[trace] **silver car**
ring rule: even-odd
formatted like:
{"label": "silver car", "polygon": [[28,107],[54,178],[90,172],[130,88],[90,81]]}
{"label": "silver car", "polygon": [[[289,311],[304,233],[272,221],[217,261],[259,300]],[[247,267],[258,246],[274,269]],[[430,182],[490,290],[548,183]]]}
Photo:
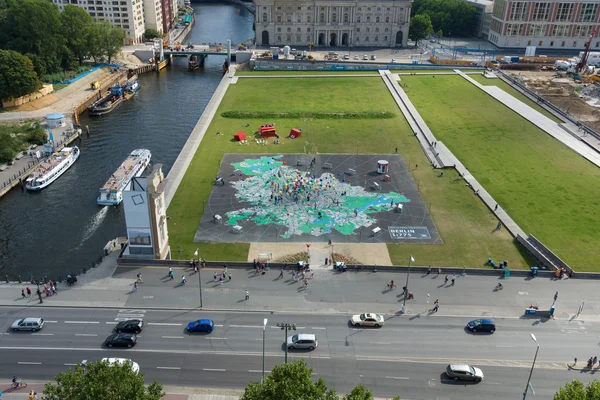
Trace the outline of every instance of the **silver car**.
{"label": "silver car", "polygon": [[316,335],[312,334],[296,334],[287,338],[287,348],[291,350],[298,349],[303,349],[314,350],[318,345]]}
{"label": "silver car", "polygon": [[43,328],[44,324],[44,319],[37,317],[29,317],[14,321],[10,328],[14,331],[19,331],[26,330],[30,331],[35,332]]}

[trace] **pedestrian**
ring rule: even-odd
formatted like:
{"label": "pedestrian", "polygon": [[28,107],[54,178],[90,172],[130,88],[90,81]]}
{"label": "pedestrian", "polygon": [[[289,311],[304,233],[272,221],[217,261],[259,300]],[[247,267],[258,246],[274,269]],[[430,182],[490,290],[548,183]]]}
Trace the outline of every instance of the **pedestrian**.
{"label": "pedestrian", "polygon": [[22,298],[25,299],[26,298],[25,291],[26,290],[22,289]]}
{"label": "pedestrian", "polygon": [[220,275],[219,278],[219,284],[222,284],[223,282],[223,275]]}
{"label": "pedestrian", "polygon": [[556,302],[558,297],[558,292],[557,290],[554,296],[554,302]]}
{"label": "pedestrian", "polygon": [[214,280],[215,283],[217,280],[217,273],[215,272],[213,276]]}
{"label": "pedestrian", "polygon": [[396,155],[398,153],[398,149],[396,146],[395,151]]}
{"label": "pedestrian", "polygon": [[439,309],[439,301],[437,298],[434,303],[433,313],[437,313]]}
{"label": "pedestrian", "polygon": [[451,286],[454,286],[456,278],[456,275],[453,275],[451,281]]}
{"label": "pedestrian", "polygon": [[173,267],[169,267],[168,276],[171,277],[172,277],[172,271],[173,273],[172,268]]}
{"label": "pedestrian", "polygon": [[281,268],[279,276],[279,279],[283,278],[284,272],[283,268]]}
{"label": "pedestrian", "polygon": [[310,277],[311,281],[314,277],[314,270],[311,270]]}
{"label": "pedestrian", "polygon": [[304,286],[307,287],[308,285],[308,279],[305,278],[304,281]]}
{"label": "pedestrian", "polygon": [[57,292],[55,284],[52,284],[51,288],[53,295],[57,294]]}
{"label": "pedestrian", "polygon": [[32,296],[31,295],[31,291],[29,287],[26,288],[27,296],[28,297]]}
{"label": "pedestrian", "polygon": [[429,275],[431,272],[431,266],[429,266],[427,271],[426,275]]}
{"label": "pedestrian", "polygon": [[136,282],[138,281],[134,282],[134,292],[137,292],[138,288],[138,283]]}
{"label": "pedestrian", "polygon": [[441,274],[441,268],[439,268],[438,267],[437,272],[436,278],[440,276],[439,275]]}
{"label": "pedestrian", "polygon": [[37,296],[38,294],[39,302],[42,303],[43,303],[43,299],[42,298],[40,289],[38,288],[36,291]]}
{"label": "pedestrian", "polygon": [[495,212],[498,208],[498,204],[496,204],[494,208],[494,210]]}
{"label": "pedestrian", "polygon": [[445,277],[444,284],[447,284],[449,279],[447,274]]}
{"label": "pedestrian", "polygon": [[328,265],[328,260],[329,260],[327,256],[325,259],[325,265]]}
{"label": "pedestrian", "polygon": [[228,278],[229,281],[233,280],[232,279],[232,273],[229,273]]}
{"label": "pedestrian", "polygon": [[573,366],[575,366],[576,365],[578,360],[576,356],[574,359],[574,363]]}
{"label": "pedestrian", "polygon": [[249,292],[247,289],[245,292],[245,300],[249,300]]}
{"label": "pedestrian", "polygon": [[226,275],[227,275],[227,265],[224,265],[223,274]]}
{"label": "pedestrian", "polygon": [[596,355],[593,359],[593,365],[594,365],[598,362],[598,358]]}
{"label": "pedestrian", "polygon": [[141,283],[143,283],[143,281],[141,277],[141,273],[138,273],[137,276],[137,281]]}
{"label": "pedestrian", "polygon": [[500,230],[502,225],[501,221],[498,221],[496,228],[496,230]]}

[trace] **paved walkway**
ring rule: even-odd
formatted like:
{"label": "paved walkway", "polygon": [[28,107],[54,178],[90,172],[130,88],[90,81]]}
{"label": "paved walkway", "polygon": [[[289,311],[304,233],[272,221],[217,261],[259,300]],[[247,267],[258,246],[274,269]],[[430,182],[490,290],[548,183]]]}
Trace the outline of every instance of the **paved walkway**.
{"label": "paved walkway", "polygon": [[506,106],[532,123],[583,157],[600,168],[600,154],[582,141],[572,135],[569,131],[578,131],[577,127],[570,122],[560,125],[528,105],[512,96],[496,86],[485,86],[474,80],[459,70],[455,70],[456,73]]}

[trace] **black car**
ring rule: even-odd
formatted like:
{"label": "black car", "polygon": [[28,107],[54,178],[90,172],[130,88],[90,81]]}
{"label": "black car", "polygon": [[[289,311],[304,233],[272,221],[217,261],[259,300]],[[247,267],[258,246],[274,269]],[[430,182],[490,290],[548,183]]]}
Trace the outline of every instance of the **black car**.
{"label": "black car", "polygon": [[125,347],[130,348],[134,346],[137,342],[137,338],[135,334],[127,333],[119,333],[108,336],[104,343],[108,347]]}
{"label": "black car", "polygon": [[140,333],[143,329],[143,320],[133,319],[132,320],[122,321],[117,324],[115,328],[115,330],[119,333]]}
{"label": "black car", "polygon": [[469,331],[474,332],[484,332],[495,333],[496,327],[493,321],[489,319],[476,319],[478,320],[473,320],[468,323],[466,327]]}

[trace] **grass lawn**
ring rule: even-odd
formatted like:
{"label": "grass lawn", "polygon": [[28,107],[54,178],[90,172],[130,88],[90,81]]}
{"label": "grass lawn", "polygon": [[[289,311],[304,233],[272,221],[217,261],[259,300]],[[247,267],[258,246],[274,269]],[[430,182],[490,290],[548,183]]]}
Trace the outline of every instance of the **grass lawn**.
{"label": "grass lawn", "polygon": [[600,170],[568,148],[465,80],[451,76],[439,76],[435,78],[410,76],[402,79],[409,85],[407,93],[437,138],[444,142],[507,211],[526,233],[531,233],[577,270],[600,271],[600,238],[597,227],[600,223],[600,184]]}
{"label": "grass lawn", "polygon": [[68,86],[68,84],[55,83],[54,85],[53,83],[53,92],[55,92],[64,88]]}
{"label": "grass lawn", "polygon": [[[448,174],[440,178],[438,172],[431,169],[420,147],[381,79],[375,78],[273,79],[242,79],[230,87],[168,210],[170,242],[176,256],[179,247],[184,249],[184,258],[189,258],[196,248],[200,248],[200,255],[208,259],[227,260],[247,260],[248,245],[194,243],[193,238],[201,217],[203,201],[207,199],[224,153],[302,153],[308,140],[307,151],[323,153],[392,153],[396,146],[411,166],[414,178],[419,186],[425,202],[430,205],[432,216],[445,244],[439,245],[388,245],[393,264],[406,264],[409,254],[413,255],[420,265],[464,266],[470,267],[481,266],[489,257],[508,260],[512,268],[525,268],[528,260],[516,247],[512,238],[506,231],[492,232],[497,221],[463,182]],[[283,119],[268,121],[253,119],[230,119],[221,117],[222,112],[231,110],[244,111],[294,111],[317,112],[386,111],[394,114],[392,119],[311,119],[305,120]],[[253,144],[242,146],[232,140],[233,133],[240,130],[252,133],[261,123],[275,122],[280,132],[286,133],[293,127],[303,128],[302,140],[283,139],[283,145],[257,146]],[[219,137],[213,133],[220,131],[225,134]]]}

